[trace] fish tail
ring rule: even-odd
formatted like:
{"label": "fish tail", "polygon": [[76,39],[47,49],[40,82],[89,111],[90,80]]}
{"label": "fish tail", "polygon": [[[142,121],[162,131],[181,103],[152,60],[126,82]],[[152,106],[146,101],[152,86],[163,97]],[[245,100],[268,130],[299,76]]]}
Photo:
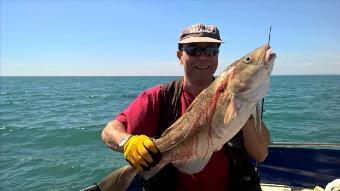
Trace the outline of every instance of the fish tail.
{"label": "fish tail", "polygon": [[108,176],[103,179],[98,185],[101,190],[106,191],[110,190],[111,191],[123,191],[127,190],[127,189],[134,178],[137,174],[137,173],[136,169],[129,165],[127,165],[113,172]]}

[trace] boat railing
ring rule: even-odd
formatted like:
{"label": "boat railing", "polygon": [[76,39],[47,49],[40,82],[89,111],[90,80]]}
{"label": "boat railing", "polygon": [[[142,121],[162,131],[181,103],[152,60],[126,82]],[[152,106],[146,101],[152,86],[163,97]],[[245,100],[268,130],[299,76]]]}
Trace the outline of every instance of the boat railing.
{"label": "boat railing", "polygon": [[317,148],[329,148],[340,149],[340,143],[315,143],[297,142],[272,142],[270,145],[270,147],[300,147]]}

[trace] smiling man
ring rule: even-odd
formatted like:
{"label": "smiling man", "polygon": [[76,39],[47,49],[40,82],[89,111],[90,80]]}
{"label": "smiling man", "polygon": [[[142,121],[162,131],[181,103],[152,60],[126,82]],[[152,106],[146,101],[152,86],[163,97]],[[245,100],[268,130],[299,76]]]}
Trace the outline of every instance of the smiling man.
{"label": "smiling man", "polygon": [[[219,31],[217,27],[213,25],[196,24],[185,28],[180,35],[178,46],[177,56],[184,69],[184,77],[166,84],[159,85],[144,91],[121,113],[112,121],[107,124],[102,133],[102,139],[111,149],[122,152],[127,161],[138,170],[148,170],[159,162],[161,156],[157,149],[150,138],[159,138],[164,131],[184,113],[199,93],[209,86],[214,79],[213,75],[217,68],[218,62],[219,47],[223,42],[220,37]],[[170,164],[165,167],[157,174],[149,180],[138,179],[145,190],[216,190],[214,191],[236,190],[240,191],[245,190],[261,190],[259,183],[259,179],[252,165],[249,163],[248,156],[257,161],[263,161],[267,155],[267,151],[269,142],[269,134],[264,124],[262,124],[264,130],[255,133],[254,123],[250,118],[239,133],[219,151],[213,153],[212,157],[202,171],[194,174],[186,174],[178,171]]]}

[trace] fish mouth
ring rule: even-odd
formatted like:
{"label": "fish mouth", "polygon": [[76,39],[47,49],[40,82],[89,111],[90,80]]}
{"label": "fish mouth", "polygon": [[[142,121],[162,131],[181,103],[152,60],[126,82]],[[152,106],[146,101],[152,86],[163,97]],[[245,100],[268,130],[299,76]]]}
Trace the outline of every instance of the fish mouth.
{"label": "fish mouth", "polygon": [[210,66],[194,66],[195,69],[200,70],[206,70],[212,67]]}
{"label": "fish mouth", "polygon": [[273,53],[272,48],[269,48],[266,53],[265,58],[265,62],[266,64],[272,61],[272,59],[273,59],[277,56],[275,55],[277,54]]}

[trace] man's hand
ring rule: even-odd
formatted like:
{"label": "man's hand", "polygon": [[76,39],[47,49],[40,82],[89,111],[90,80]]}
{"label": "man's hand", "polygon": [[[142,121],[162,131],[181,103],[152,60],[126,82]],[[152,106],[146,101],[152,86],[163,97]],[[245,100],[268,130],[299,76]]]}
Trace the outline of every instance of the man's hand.
{"label": "man's hand", "polygon": [[124,156],[129,163],[133,166],[139,171],[144,170],[148,170],[152,167],[153,167],[160,161],[161,155],[150,138],[148,136],[142,135],[135,135],[130,138],[129,139],[124,146]]}

